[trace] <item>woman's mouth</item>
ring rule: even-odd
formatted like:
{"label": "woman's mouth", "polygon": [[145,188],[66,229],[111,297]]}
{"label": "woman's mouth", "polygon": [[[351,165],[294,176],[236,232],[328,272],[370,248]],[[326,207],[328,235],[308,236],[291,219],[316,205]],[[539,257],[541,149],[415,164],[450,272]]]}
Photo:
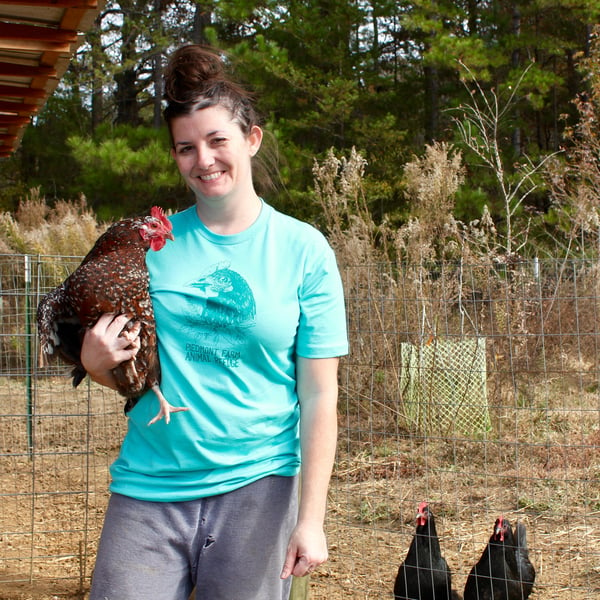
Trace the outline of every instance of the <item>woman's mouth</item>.
{"label": "woman's mouth", "polygon": [[200,175],[199,177],[202,181],[206,182],[214,180],[221,176],[223,172],[219,171],[220,172],[216,172],[205,175]]}

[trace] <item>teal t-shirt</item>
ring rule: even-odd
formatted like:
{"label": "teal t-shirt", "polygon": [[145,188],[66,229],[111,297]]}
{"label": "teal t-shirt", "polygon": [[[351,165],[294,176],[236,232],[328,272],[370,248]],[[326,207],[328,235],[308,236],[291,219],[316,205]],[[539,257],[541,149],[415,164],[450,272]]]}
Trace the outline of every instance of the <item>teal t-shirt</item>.
{"label": "teal t-shirt", "polygon": [[156,501],[181,501],[224,493],[271,474],[294,475],[299,471],[299,406],[296,392],[295,357],[322,358],[346,355],[348,348],[343,292],[335,255],[322,234],[312,226],[282,214],[264,202],[258,219],[247,230],[235,235],[218,235],[204,227],[194,206],[171,217],[174,237],[162,250],[147,254],[151,293],[156,319],[162,375],[161,389],[171,405],[189,407],[189,411],[172,414],[168,425],[162,420],[151,426],[146,425],[160,407],[153,392],[147,392],[129,413],[128,429],[119,456],[111,467],[111,491],[140,499]]}

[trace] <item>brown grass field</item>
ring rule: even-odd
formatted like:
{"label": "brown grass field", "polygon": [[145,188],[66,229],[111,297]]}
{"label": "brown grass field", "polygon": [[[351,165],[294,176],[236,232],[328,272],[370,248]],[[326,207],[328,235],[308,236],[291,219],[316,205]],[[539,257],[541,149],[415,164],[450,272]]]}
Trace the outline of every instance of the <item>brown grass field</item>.
{"label": "brown grass field", "polygon": [[[486,439],[416,436],[403,431],[361,431],[354,414],[340,410],[340,437],[338,458],[331,487],[327,525],[331,558],[311,577],[309,598],[325,600],[391,598],[394,575],[411,541],[416,503],[428,498],[436,515],[442,549],[452,569],[455,587],[461,592],[470,566],[477,560],[489,536],[497,511],[527,524],[531,557],[537,572],[534,600],[592,600],[600,591],[600,437],[596,412],[584,410],[595,402],[595,392],[588,398],[562,393],[554,409],[518,411],[498,408],[493,412],[495,436]],[[95,388],[73,392],[64,378],[37,381],[33,429],[35,452],[28,456],[23,401],[10,407],[5,398],[19,396],[23,381],[8,380],[0,417],[0,483],[3,497],[0,518],[0,600],[66,600],[85,597],[94,560],[95,547],[107,499],[108,467],[117,451],[126,423],[120,398]]]}

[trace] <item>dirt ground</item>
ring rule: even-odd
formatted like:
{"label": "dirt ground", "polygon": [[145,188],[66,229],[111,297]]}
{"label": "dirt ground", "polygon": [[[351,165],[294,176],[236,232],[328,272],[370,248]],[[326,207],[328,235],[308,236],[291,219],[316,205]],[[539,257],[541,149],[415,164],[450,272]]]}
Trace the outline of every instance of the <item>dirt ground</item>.
{"label": "dirt ground", "polygon": [[[531,410],[524,415],[504,412],[505,424],[495,423],[496,436],[488,439],[448,438],[410,435],[401,430],[362,431],[351,415],[341,415],[339,454],[331,486],[327,524],[331,558],[310,579],[311,600],[391,599],[394,577],[412,539],[416,506],[421,499],[429,500],[435,516],[443,552],[452,569],[454,586],[461,591],[471,566],[477,561],[490,535],[494,520],[501,513],[512,521],[521,520],[527,525],[530,554],[537,571],[533,600],[591,600],[600,596],[600,437],[596,411],[577,410],[566,413],[562,409],[544,417],[543,425]],[[0,401],[0,487],[3,496],[0,520],[0,600],[71,600],[85,598],[107,497],[108,467],[115,455],[126,424],[119,399],[103,392],[50,394],[51,383],[37,391],[36,411],[32,420],[35,452],[29,455],[25,413]],[[586,407],[586,398],[576,399],[577,406]],[[531,422],[521,421],[538,419],[534,435]]]}

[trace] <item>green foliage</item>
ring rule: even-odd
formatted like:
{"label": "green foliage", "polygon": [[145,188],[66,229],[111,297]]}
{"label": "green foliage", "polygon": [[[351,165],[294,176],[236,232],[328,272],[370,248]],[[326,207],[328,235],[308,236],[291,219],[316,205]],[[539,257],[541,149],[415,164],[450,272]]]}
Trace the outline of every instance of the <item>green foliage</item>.
{"label": "green foliage", "polygon": [[548,163],[546,174],[552,196],[552,208],[545,217],[545,224],[552,233],[553,239],[560,252],[566,256],[590,254],[597,255],[600,239],[600,132],[597,127],[600,117],[600,70],[597,65],[600,58],[600,42],[597,36],[600,31],[600,27],[596,27],[596,35],[588,57],[582,64],[585,73],[590,82],[590,92],[588,96],[578,98],[574,103],[579,115],[579,120],[575,126],[567,128],[565,134],[568,144],[565,154]]}
{"label": "green foliage", "polygon": [[65,87],[50,98],[35,120],[25,131],[20,150],[17,156],[24,176],[26,189],[40,187],[42,194],[52,198],[62,198],[77,197],[80,191],[77,186],[78,164],[71,154],[67,141],[69,136],[85,134],[89,129],[89,114],[81,103],[81,98],[71,89]]}
{"label": "green foliage", "polygon": [[[279,200],[288,212],[302,218],[313,216],[304,202],[300,213],[297,202],[290,197],[304,198],[312,185],[311,165],[313,160],[322,158],[332,145],[341,149],[353,147],[361,148],[370,163],[370,175],[379,196],[374,201],[377,206],[393,204],[393,190],[397,187],[406,144],[406,134],[400,125],[397,112],[403,113],[408,102],[399,104],[393,91],[381,85],[377,86],[366,85],[369,73],[365,72],[365,84],[357,83],[355,76],[347,76],[358,70],[356,63],[360,56],[349,51],[337,52],[337,62],[333,66],[329,54],[324,55],[322,49],[324,42],[314,47],[308,45],[311,37],[300,40],[279,34],[274,25],[268,33],[276,39],[266,39],[265,35],[258,34],[252,39],[245,39],[231,48],[237,73],[256,90],[260,109],[268,116],[266,127],[276,135],[282,159],[282,178],[289,193],[278,196]],[[293,55],[300,53],[299,44],[304,46],[306,55],[315,55],[312,62],[292,60]],[[323,34],[332,37],[334,45],[339,32],[326,26]],[[287,22],[277,27],[291,28],[292,15]],[[308,11],[304,18],[321,14]],[[379,195],[385,190],[391,191],[383,198]]]}
{"label": "green foliage", "polygon": [[165,208],[177,207],[178,198],[185,197],[185,190],[170,154],[167,130],[157,130],[146,127],[135,127],[122,125],[117,127],[103,126],[97,129],[93,138],[74,136],[69,138],[68,143],[81,171],[80,180],[81,188],[91,205],[97,210],[101,208],[106,212],[102,215],[121,216],[135,214],[144,211],[153,204],[158,203]]}
{"label": "green foliage", "polygon": [[20,149],[17,153],[0,161],[0,212],[5,211],[15,211],[21,198],[25,196],[27,192],[24,173],[21,172]]}
{"label": "green foliage", "polygon": [[472,178],[466,176],[466,183],[461,186],[457,192],[455,200],[455,206],[454,213],[457,219],[463,221],[468,222],[477,219],[482,213],[484,207],[489,206],[491,198],[489,191],[482,187],[475,187],[471,184]]}
{"label": "green foliage", "polygon": [[[382,0],[368,4],[334,0],[317,3],[301,0],[284,2],[235,0],[213,3],[131,0],[109,0],[100,15],[98,29],[89,33],[55,95],[26,133],[16,167],[2,176],[0,206],[13,210],[27,189],[38,186],[47,198],[75,198],[83,192],[99,215],[110,217],[145,210],[152,202],[178,209],[190,200],[170,158],[165,132],[155,133],[160,105],[161,67],[172,48],[184,42],[204,41],[224,50],[237,76],[255,92],[259,109],[280,145],[281,186],[264,194],[282,210],[314,222],[319,216],[312,188],[312,160],[323,160],[332,146],[342,154],[357,148],[368,163],[364,181],[365,201],[372,215],[399,226],[411,218],[402,173],[406,162],[423,153],[425,143],[452,141],[456,133],[449,108],[465,107],[472,100],[470,87],[462,85],[459,60],[467,66],[482,91],[504,98],[519,85],[519,91],[495,136],[507,182],[514,182],[518,171],[512,167],[525,156],[538,163],[563,144],[561,114],[569,115],[568,126],[578,114],[572,100],[589,86],[576,68],[589,42],[588,24],[599,21],[600,3],[546,2],[515,4],[417,0],[409,4]],[[477,219],[486,205],[501,232],[506,222],[506,204],[496,178],[481,166],[480,157],[461,146],[468,181],[456,194],[455,217],[468,221]],[[536,181],[536,191],[515,207],[514,217],[549,208],[548,192]],[[524,61],[532,65],[522,77]],[[105,123],[124,123],[123,129]]]}

